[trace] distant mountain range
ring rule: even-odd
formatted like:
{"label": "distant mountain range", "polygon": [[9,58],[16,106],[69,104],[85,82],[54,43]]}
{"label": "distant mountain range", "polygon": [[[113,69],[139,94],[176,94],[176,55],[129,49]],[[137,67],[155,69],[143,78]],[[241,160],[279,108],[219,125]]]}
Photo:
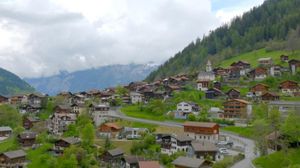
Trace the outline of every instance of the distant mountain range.
{"label": "distant mountain range", "polygon": [[20,93],[26,93],[33,92],[35,91],[33,87],[32,87],[18,76],[2,68],[0,68],[0,94],[4,96],[8,96]]}
{"label": "distant mountain range", "polygon": [[60,72],[60,74],[48,77],[34,78],[25,78],[24,80],[26,81],[34,87],[35,87],[37,91],[51,95],[54,95],[62,91],[69,91],[74,92],[85,91],[93,89],[102,89],[119,85],[127,84],[133,81],[137,81],[142,80],[153,71],[157,69],[158,65],[154,64],[130,64],[126,65],[112,65],[89,69],[87,70],[78,71],[70,73],[66,72]]}

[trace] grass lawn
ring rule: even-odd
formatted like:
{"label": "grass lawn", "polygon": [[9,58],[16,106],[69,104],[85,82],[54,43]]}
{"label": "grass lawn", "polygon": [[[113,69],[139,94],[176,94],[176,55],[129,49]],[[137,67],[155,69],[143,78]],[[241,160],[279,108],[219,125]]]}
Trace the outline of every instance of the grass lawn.
{"label": "grass lawn", "polygon": [[292,167],[299,168],[300,166],[300,149],[289,149],[287,153],[286,153],[282,151],[276,152],[266,156],[260,157],[254,160],[253,162],[257,167],[258,168],[275,168]]}
{"label": "grass lawn", "polygon": [[157,125],[150,124],[138,122],[127,121],[125,120],[121,120],[116,123],[120,125],[120,126],[127,127],[131,127],[142,128],[146,128],[150,129],[157,128]]}
{"label": "grass lawn", "polygon": [[282,64],[280,60],[280,55],[284,54],[289,55],[289,59],[298,58],[300,54],[300,51],[298,51],[293,54],[289,51],[272,51],[268,52],[264,49],[261,49],[235,56],[229,59],[224,60],[219,64],[223,67],[228,67],[234,62],[241,60],[249,62],[252,66],[253,67],[257,66],[258,64],[257,60],[260,58],[267,57],[271,57],[273,60],[275,64],[288,65],[287,63]]}
{"label": "grass lawn", "polygon": [[142,112],[139,107],[139,105],[129,105],[131,106],[126,106],[121,108],[121,111],[126,115],[131,117],[147,119],[152,120],[162,121],[166,119],[165,118],[164,116],[159,116],[149,113]]}
{"label": "grass lawn", "polygon": [[12,150],[15,150],[19,148],[19,145],[16,139],[14,138],[10,138],[5,140],[1,142],[0,143],[0,153]]}
{"label": "grass lawn", "polygon": [[[121,141],[117,141],[113,140],[111,141],[114,148],[118,148],[122,149],[125,153],[125,154],[130,155],[130,150],[133,144],[133,141],[129,140]],[[96,144],[100,146],[104,146],[105,140],[103,139],[96,139],[95,141],[95,145]]]}
{"label": "grass lawn", "polygon": [[232,126],[228,126],[220,129],[223,129],[221,130],[232,132],[244,137],[251,138],[252,138],[253,132],[252,127],[242,127]]}

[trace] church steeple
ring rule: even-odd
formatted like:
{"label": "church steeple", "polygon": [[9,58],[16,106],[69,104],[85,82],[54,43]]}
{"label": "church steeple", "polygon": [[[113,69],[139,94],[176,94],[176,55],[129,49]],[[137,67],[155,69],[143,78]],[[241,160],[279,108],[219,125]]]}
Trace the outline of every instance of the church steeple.
{"label": "church steeple", "polygon": [[206,72],[211,72],[212,70],[212,65],[210,61],[211,60],[208,60],[206,66]]}

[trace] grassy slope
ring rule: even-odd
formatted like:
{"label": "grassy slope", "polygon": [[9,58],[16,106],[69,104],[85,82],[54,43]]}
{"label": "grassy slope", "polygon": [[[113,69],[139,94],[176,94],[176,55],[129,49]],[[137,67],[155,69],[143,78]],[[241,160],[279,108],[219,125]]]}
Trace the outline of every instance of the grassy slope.
{"label": "grassy slope", "polygon": [[253,132],[252,128],[250,127],[240,127],[232,126],[229,126],[222,128],[222,130],[235,133],[239,135],[240,136],[246,137],[248,138],[252,138]]}
{"label": "grassy slope", "polygon": [[253,163],[259,168],[275,168],[290,167],[288,166],[292,167],[292,165],[295,167],[300,167],[300,149],[289,149],[287,153],[284,153],[284,151],[276,152],[272,154],[266,156],[260,157],[254,160]]}
{"label": "grassy slope", "polygon": [[[258,65],[258,64],[257,60],[260,58],[267,57],[271,57],[273,60],[275,64],[282,64],[280,60],[280,55],[284,54],[289,55],[289,59],[298,58],[299,60],[300,55],[300,51],[296,51],[296,52],[292,54],[292,52],[288,51],[272,51],[268,52],[264,49],[259,49],[261,50],[257,50],[250,52],[244,54],[238,55],[229,59],[221,61],[219,65],[222,67],[229,67],[231,63],[236,62],[240,60],[249,62],[253,68],[254,67]],[[286,65],[288,64],[286,63],[285,63]]]}

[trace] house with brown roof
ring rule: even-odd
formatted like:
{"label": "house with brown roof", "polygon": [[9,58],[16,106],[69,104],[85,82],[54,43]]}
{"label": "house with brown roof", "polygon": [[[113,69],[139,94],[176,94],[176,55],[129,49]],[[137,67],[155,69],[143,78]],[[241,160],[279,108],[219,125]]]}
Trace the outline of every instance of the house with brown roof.
{"label": "house with brown roof", "polygon": [[21,133],[17,136],[17,137],[20,144],[24,147],[30,147],[34,144],[35,144],[36,139],[37,135],[35,132],[26,131]]}
{"label": "house with brown roof", "polygon": [[219,137],[219,126],[217,123],[205,122],[186,122],[183,124],[184,128],[184,133],[188,136],[195,140],[204,140],[213,142],[217,142]]}
{"label": "house with brown roof", "polygon": [[257,84],[251,87],[250,90],[254,95],[255,93],[255,96],[260,96],[265,93],[269,90],[269,86],[265,84],[260,83],[258,84]]}
{"label": "house with brown roof", "polygon": [[2,95],[0,95],[0,104],[4,104],[9,102],[9,98],[6,97]]}
{"label": "house with brown roof", "polygon": [[55,152],[60,154],[63,153],[64,149],[70,147],[72,145],[77,145],[81,143],[81,139],[76,137],[65,137],[67,138],[63,138],[56,140],[54,145],[53,149]]}
{"label": "house with brown roof", "polygon": [[223,96],[224,94],[222,91],[216,88],[212,88],[208,89],[205,93],[205,98],[208,99],[214,99],[220,96]]}
{"label": "house with brown roof", "polygon": [[249,77],[253,79],[254,80],[262,80],[266,78],[268,74],[268,73],[267,69],[260,67],[258,67],[253,70],[249,72]]}
{"label": "house with brown roof", "polygon": [[26,129],[31,129],[34,125],[35,124],[39,122],[40,120],[38,118],[29,116],[28,117],[24,117],[23,120],[23,127]]}
{"label": "house with brown roof", "polygon": [[116,138],[120,133],[123,129],[123,127],[121,127],[115,123],[104,123],[101,125],[100,126],[98,130],[99,130],[99,135],[102,136],[108,137],[111,138]]}
{"label": "house with brown roof", "polygon": [[236,67],[238,68],[240,72],[240,76],[242,76],[247,75],[245,74],[249,72],[251,67],[250,63],[249,63],[245,61],[239,61],[237,62],[233,62],[231,65],[231,67]]}
{"label": "house with brown roof", "polygon": [[161,168],[161,167],[158,161],[139,161],[138,165],[139,163],[139,168]]}
{"label": "house with brown roof", "polygon": [[22,150],[14,150],[16,151],[11,151],[5,152],[0,154],[0,167],[6,168],[13,167],[25,167],[26,161],[26,153]]}
{"label": "house with brown roof", "polygon": [[172,163],[173,164],[175,168],[208,168],[212,166],[212,163],[204,160],[205,159],[200,159],[188,157],[180,156],[179,157],[175,159]]}
{"label": "house with brown roof", "polygon": [[227,95],[229,99],[236,99],[240,98],[240,91],[239,91],[236,89],[233,88],[229,90],[226,94]]}
{"label": "house with brown roof", "polygon": [[114,148],[116,149],[109,150],[104,153],[101,157],[101,158],[103,162],[106,166],[104,167],[121,167],[121,165],[123,162],[124,158],[124,154],[123,150],[122,150],[119,148]]}
{"label": "house with brown roof", "polygon": [[264,93],[261,97],[261,100],[266,101],[275,101],[279,100],[279,95],[275,93],[269,92]]}
{"label": "house with brown roof", "polygon": [[217,146],[213,143],[208,141],[200,140],[202,141],[193,141],[191,144],[191,146],[188,151],[188,155],[194,158],[206,160],[207,156],[210,156],[214,162],[215,161],[218,159],[218,150]]}
{"label": "house with brown roof", "polygon": [[279,86],[279,88],[283,94],[291,95],[295,95],[293,94],[296,93],[300,91],[300,88],[297,82],[289,80],[286,81],[282,82],[281,82]]}
{"label": "house with brown roof", "polygon": [[224,109],[224,118],[231,118],[246,119],[252,112],[252,104],[251,106],[250,102],[240,99],[230,99],[232,100],[227,100],[227,101],[223,103]]}
{"label": "house with brown roof", "polygon": [[125,168],[138,168],[138,162],[141,161],[145,161],[147,160],[143,157],[135,156],[124,156],[124,158]]}

